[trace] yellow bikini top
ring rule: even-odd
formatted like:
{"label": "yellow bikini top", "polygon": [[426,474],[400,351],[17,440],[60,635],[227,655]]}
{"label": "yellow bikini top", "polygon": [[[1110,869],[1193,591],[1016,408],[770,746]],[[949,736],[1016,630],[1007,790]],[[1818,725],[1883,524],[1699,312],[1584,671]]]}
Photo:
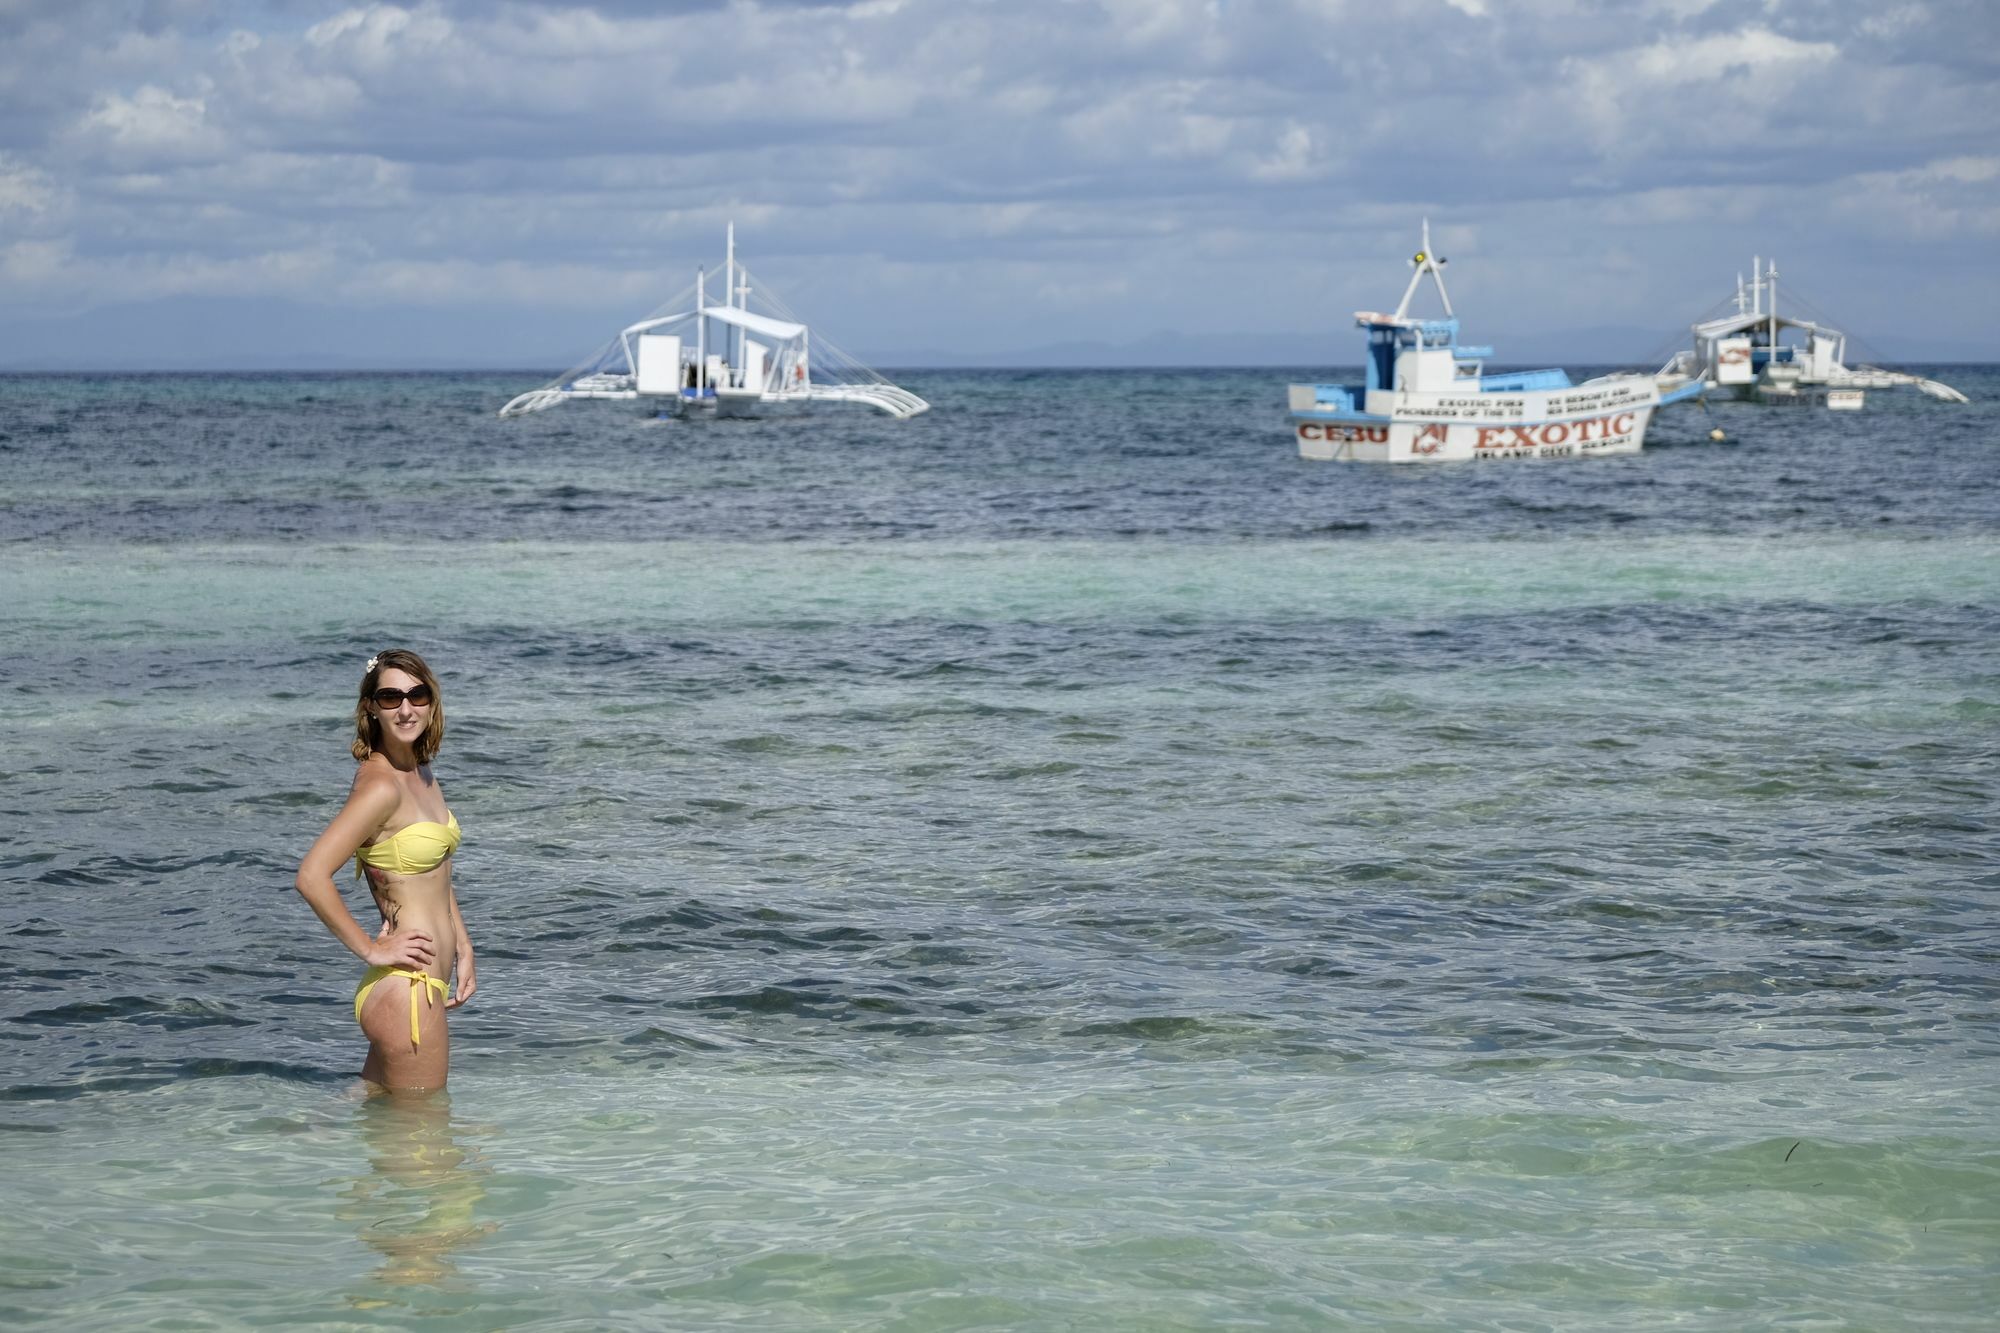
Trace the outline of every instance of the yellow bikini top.
{"label": "yellow bikini top", "polygon": [[423,873],[435,868],[454,852],[461,840],[461,829],[455,817],[448,809],[446,824],[423,820],[406,826],[381,842],[356,848],[357,874],[366,866],[406,875]]}

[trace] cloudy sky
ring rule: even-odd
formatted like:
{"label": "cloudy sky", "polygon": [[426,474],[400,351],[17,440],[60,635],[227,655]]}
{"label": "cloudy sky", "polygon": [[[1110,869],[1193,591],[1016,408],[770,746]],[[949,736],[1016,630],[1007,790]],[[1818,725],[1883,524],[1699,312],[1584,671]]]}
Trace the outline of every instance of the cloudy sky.
{"label": "cloudy sky", "polygon": [[2000,359],[2000,7],[1989,0],[867,0],[631,0],[343,4],[336,0],[0,0],[0,367],[96,359],[123,364],[564,365],[719,261],[728,219],[753,272],[842,347],[892,365],[1091,351],[1353,362],[1350,312],[1397,299],[1421,218],[1430,217],[1469,339],[1588,360],[1639,356],[1725,296],[1754,254],[1778,256],[1783,282],[1887,355]]}

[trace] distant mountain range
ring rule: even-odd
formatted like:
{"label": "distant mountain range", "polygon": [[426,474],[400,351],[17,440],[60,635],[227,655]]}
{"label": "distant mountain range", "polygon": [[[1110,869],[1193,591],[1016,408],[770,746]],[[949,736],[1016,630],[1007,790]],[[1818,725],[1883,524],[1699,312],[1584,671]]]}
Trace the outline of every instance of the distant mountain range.
{"label": "distant mountain range", "polygon": [[[1343,325],[1321,333],[1198,335],[1166,331],[1128,342],[1066,341],[985,354],[916,348],[891,349],[863,359],[883,367],[989,368],[1016,367],[1098,367],[1111,368],[1213,366],[1246,367],[1357,366],[1362,348],[1353,330]],[[1496,337],[1495,366],[1615,366],[1654,371],[1689,341],[1685,329],[1650,330],[1627,326],[1601,326]],[[1862,352],[1851,352],[1850,360],[1924,364],[2000,362],[2000,346],[1988,347],[1984,357],[1960,345],[1936,338],[1870,338]]]}
{"label": "distant mountain range", "polygon": [[[605,339],[605,323],[585,312],[563,312],[529,324],[516,317],[461,312],[327,307],[264,299],[182,298],[109,307],[65,317],[0,319],[0,371],[399,370],[521,370],[528,374],[558,374]],[[1360,357],[1352,329],[1337,324],[1318,332],[1216,334],[1161,332],[1128,341],[1067,341],[988,351],[912,345],[855,348],[866,363],[886,368],[1353,366]],[[1682,330],[1608,326],[1500,336],[1496,364],[1656,367],[1683,343]],[[1972,348],[1935,338],[1870,337],[1865,352],[1850,359],[1924,364],[2000,360],[2000,346]]]}
{"label": "distant mountain range", "polygon": [[[959,368],[1000,367],[1103,367],[1107,368],[1219,366],[1248,367],[1356,366],[1360,361],[1361,343],[1343,327],[1320,333],[1189,334],[1165,331],[1127,342],[1066,341],[989,353],[961,353],[919,348],[891,349],[867,359],[882,366]],[[1591,365],[1662,363],[1680,340],[1633,328],[1577,330],[1551,334],[1515,336],[1498,349],[1507,364],[1570,362]],[[1654,343],[1661,347],[1658,357],[1650,357]]]}
{"label": "distant mountain range", "polygon": [[574,312],[523,329],[518,321],[481,318],[477,313],[320,306],[268,299],[182,298],[104,307],[68,317],[0,319],[0,370],[114,371],[287,370],[412,370],[540,368],[558,374],[605,340],[605,328]]}

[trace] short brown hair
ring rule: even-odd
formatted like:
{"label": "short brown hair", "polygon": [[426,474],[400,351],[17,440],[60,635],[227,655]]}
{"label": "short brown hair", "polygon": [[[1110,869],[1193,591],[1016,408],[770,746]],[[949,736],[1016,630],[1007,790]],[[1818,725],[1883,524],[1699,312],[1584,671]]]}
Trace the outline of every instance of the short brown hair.
{"label": "short brown hair", "polygon": [[444,736],[445,724],[441,688],[436,676],[420,656],[406,649],[389,649],[371,659],[362,679],[355,711],[356,736],[350,748],[356,761],[364,760],[380,746],[379,724],[367,705],[383,670],[394,668],[411,675],[429,687],[432,695],[428,724],[414,746],[417,763],[428,763],[438,749]]}

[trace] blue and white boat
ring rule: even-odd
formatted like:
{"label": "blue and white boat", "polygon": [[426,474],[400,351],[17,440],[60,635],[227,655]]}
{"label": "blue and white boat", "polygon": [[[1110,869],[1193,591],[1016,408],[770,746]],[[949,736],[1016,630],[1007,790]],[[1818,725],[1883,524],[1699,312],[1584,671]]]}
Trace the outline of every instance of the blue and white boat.
{"label": "blue and white boat", "polygon": [[[1458,344],[1459,327],[1441,276],[1445,261],[1434,254],[1425,221],[1422,245],[1411,261],[1415,271],[1394,313],[1356,312],[1356,324],[1365,331],[1364,381],[1359,384],[1293,384],[1288,403],[1300,454],[1305,459],[1384,462],[1441,462],[1486,459],[1576,457],[1637,453],[1654,412],[1661,404],[1700,393],[1700,384],[1683,385],[1665,398],[1655,377],[1624,372],[1575,383],[1557,368],[1487,375],[1483,368],[1493,349]],[[1410,305],[1426,275],[1433,280],[1445,317],[1426,319],[1410,316]]]}

